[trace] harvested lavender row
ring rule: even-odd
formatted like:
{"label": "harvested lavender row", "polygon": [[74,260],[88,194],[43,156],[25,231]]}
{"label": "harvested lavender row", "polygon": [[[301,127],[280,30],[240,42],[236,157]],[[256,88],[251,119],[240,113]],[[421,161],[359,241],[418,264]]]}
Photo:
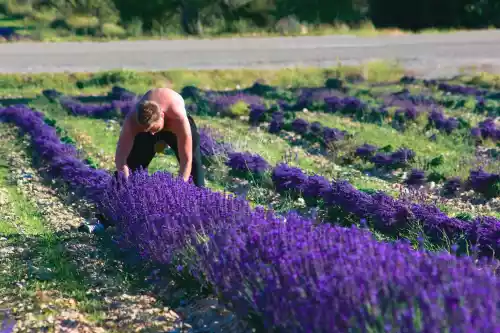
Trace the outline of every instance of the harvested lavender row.
{"label": "harvested lavender row", "polygon": [[485,96],[490,92],[486,89],[482,89],[463,85],[458,85],[446,83],[438,83],[434,80],[430,80],[424,82],[427,86],[436,85],[439,90],[450,93],[455,94],[464,95],[481,96]]}
{"label": "harvested lavender row", "polygon": [[136,98],[133,98],[130,93],[113,91],[112,96],[117,97],[109,103],[93,104],[83,103],[69,96],[64,95],[54,90],[44,90],[42,93],[49,98],[53,100],[58,100],[63,108],[67,110],[72,114],[76,116],[82,116],[98,118],[110,118],[123,116],[132,110],[136,103]]}
{"label": "harvested lavender row", "polygon": [[[393,244],[376,241],[367,230],[339,228],[328,225],[313,226],[311,222],[292,214],[285,217],[279,217],[259,209],[253,211],[245,200],[228,198],[221,194],[198,188],[160,172],[150,176],[145,172],[134,173],[128,181],[102,179],[100,170],[90,169],[94,179],[100,179],[90,197],[96,202],[100,211],[114,220],[121,235],[118,244],[139,249],[145,259],[153,259],[165,264],[176,263],[182,269],[207,282],[214,287],[214,291],[230,303],[237,314],[244,318],[251,314],[258,315],[266,327],[275,327],[290,332],[334,332],[352,330],[390,330],[411,332],[460,331],[495,332],[500,329],[499,317],[500,282],[490,267],[472,263],[472,259],[412,250],[408,244],[400,243]],[[41,153],[51,169],[60,170],[58,161],[68,159],[66,145],[52,140],[52,130],[40,116],[28,109],[10,108],[0,111],[1,118],[15,123],[41,142],[34,148]],[[85,168],[81,161],[62,170],[58,175],[73,185],[91,187],[73,168]]]}
{"label": "harvested lavender row", "polygon": [[[263,104],[262,100],[256,96],[245,94],[226,95],[218,96],[220,95],[211,94],[209,99],[205,100],[216,110],[222,114],[228,113],[231,107],[236,104],[242,102],[246,104],[250,109],[249,116],[249,121],[252,126],[256,126],[259,123],[265,121],[268,113],[272,113],[268,129],[270,133],[277,134],[283,129],[288,129],[313,141],[319,141],[324,147],[334,142],[342,140],[350,134],[339,129],[322,126],[318,121],[311,124],[305,120],[300,118],[296,118],[290,123],[285,123],[284,113],[273,108],[266,108]],[[407,148],[403,148],[391,154],[387,154],[379,152],[375,155],[369,157],[369,161],[373,163],[376,167],[393,169],[408,165],[409,162],[415,158],[415,152]],[[196,112],[197,104],[191,104],[192,109]],[[380,150],[376,146],[375,150]]]}

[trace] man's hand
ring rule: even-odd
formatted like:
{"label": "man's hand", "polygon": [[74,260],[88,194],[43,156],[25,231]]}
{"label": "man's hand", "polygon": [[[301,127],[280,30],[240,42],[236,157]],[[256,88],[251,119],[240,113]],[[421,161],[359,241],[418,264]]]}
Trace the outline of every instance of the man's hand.
{"label": "man's hand", "polygon": [[121,131],[116,150],[115,155],[115,166],[118,172],[122,171],[127,179],[129,177],[130,171],[126,163],[128,155],[129,155],[132,149],[133,144],[134,140],[134,134],[131,129],[130,118],[127,118],[124,123]]}

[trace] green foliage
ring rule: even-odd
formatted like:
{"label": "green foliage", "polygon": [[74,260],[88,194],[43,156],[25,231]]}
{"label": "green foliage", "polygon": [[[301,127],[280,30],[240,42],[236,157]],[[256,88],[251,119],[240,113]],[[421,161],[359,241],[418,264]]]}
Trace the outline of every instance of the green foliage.
{"label": "green foliage", "polygon": [[76,86],[80,89],[86,88],[92,86],[105,86],[125,84],[131,83],[136,81],[140,79],[138,73],[134,71],[110,70],[112,71],[107,71],[98,73],[94,75],[89,79],[77,81]]}
{"label": "green foliage", "polygon": [[[377,27],[390,27],[416,30],[426,28],[481,28],[500,25],[500,3],[491,1],[477,0],[445,0],[435,3],[431,0],[407,2],[395,0],[340,0],[333,2],[326,0],[307,1],[297,0],[152,0],[145,1],[127,0],[33,0],[29,1],[13,0],[3,0],[0,4],[0,10],[12,18],[29,19],[34,22],[34,26],[41,24],[57,31],[57,35],[64,36],[68,34],[85,35],[100,37],[138,37],[146,35],[166,36],[172,34],[184,34],[194,35],[263,32],[286,34],[302,34],[307,32],[309,26],[334,25],[337,29],[356,28],[365,28],[367,23],[373,21]],[[43,27],[38,27],[32,33],[39,37],[43,37]]]}
{"label": "green foliage", "polygon": [[444,157],[442,154],[430,160],[429,165],[429,167],[436,167],[442,165],[444,162]]}
{"label": "green foliage", "polygon": [[237,101],[239,102],[233,104],[230,108],[230,114],[234,116],[248,116],[250,111],[250,108],[248,104],[243,101]]}
{"label": "green foliage", "polygon": [[435,1],[431,0],[415,1],[383,0],[368,0],[368,4],[370,9],[369,14],[374,24],[380,27],[397,27],[405,29],[417,30],[431,27],[436,28],[459,28],[463,27],[472,28],[486,28],[490,26],[498,26],[500,22],[499,16],[500,12],[500,4],[496,1],[468,0],[447,0]]}

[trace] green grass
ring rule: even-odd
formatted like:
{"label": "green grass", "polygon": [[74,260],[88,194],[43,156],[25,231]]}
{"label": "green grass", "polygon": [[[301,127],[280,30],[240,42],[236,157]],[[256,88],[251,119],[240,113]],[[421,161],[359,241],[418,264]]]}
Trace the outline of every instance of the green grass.
{"label": "green grass", "polygon": [[302,148],[293,146],[286,140],[277,136],[264,131],[252,130],[249,125],[228,118],[224,118],[193,116],[194,121],[201,126],[206,125],[218,131],[224,138],[224,142],[230,142],[237,151],[246,151],[259,154],[273,166],[285,160],[285,155],[293,151],[298,153],[298,161],[287,161],[289,165],[296,166],[307,172],[319,174],[329,179],[333,177],[347,179],[355,187],[391,192],[391,189],[386,182],[370,177],[364,176],[354,170],[336,165],[326,158],[318,156],[312,156],[306,153]]}
{"label": "green grass", "polygon": [[422,125],[420,124],[407,130],[403,133],[394,129],[388,125],[380,126],[376,124],[365,123],[361,123],[353,121],[349,118],[325,113],[301,113],[297,116],[310,122],[317,121],[324,125],[346,131],[353,135],[353,146],[355,147],[367,143],[381,147],[388,145],[392,146],[394,150],[401,147],[406,147],[414,150],[418,158],[422,158],[431,159],[442,155],[444,158],[444,163],[440,166],[436,167],[435,170],[442,173],[446,176],[459,176],[467,179],[469,168],[475,160],[474,153],[474,148],[465,140],[459,136],[439,134],[436,141],[430,141],[426,135],[421,132]]}
{"label": "green grass", "polygon": [[[19,233],[34,235],[35,234],[42,234],[48,231],[44,225],[43,218],[34,205],[29,201],[25,200],[22,194],[17,191],[17,186],[10,181],[9,176],[9,168],[5,157],[8,151],[14,148],[12,143],[2,139],[3,142],[0,146],[0,176],[0,188],[4,197],[5,203],[0,205],[0,228],[0,234],[9,235]],[[6,131],[6,125],[0,123],[0,132]],[[7,218],[7,214],[11,215],[13,219]]]}
{"label": "green grass", "polygon": [[333,77],[344,77],[355,74],[362,75],[370,82],[380,82],[398,80],[405,71],[395,63],[388,62],[372,61],[360,66],[344,66],[340,65],[326,68],[296,67],[272,70],[239,69],[223,70],[176,70],[141,72],[127,70],[105,71],[94,73],[52,73],[30,74],[0,74],[0,95],[4,98],[33,98],[40,94],[43,89],[56,89],[62,93],[71,95],[82,94],[86,95],[107,93],[113,85],[119,85],[136,93],[144,93],[152,87],[170,87],[178,91],[188,85],[193,85],[203,89],[210,89],[223,90],[227,88],[232,89],[239,85],[243,87],[252,85],[256,80],[262,80],[268,84],[285,87],[323,86],[326,79]]}

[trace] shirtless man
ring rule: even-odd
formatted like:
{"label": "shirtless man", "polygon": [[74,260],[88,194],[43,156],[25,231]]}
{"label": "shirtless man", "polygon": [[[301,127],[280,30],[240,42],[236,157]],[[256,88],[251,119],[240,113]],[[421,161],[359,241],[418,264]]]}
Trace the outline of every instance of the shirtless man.
{"label": "shirtless man", "polygon": [[115,157],[115,165],[118,172],[123,172],[127,178],[131,171],[135,171],[140,167],[146,169],[157,152],[162,152],[168,144],[173,150],[179,163],[179,175],[185,182],[192,176],[194,184],[199,187],[204,187],[204,173],[201,161],[200,142],[198,131],[193,119],[187,114],[182,96],[169,88],[156,88],[147,92],[138,103],[134,112],[130,112],[125,118],[117,145]]}

